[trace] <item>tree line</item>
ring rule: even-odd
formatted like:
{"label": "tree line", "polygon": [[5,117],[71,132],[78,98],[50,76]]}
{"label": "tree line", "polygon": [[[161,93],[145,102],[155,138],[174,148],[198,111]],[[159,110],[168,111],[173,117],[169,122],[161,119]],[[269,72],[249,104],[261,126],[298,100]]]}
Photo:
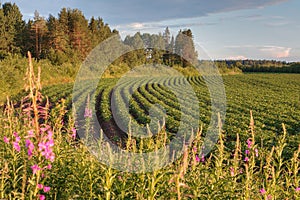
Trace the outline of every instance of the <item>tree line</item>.
{"label": "tree line", "polygon": [[[64,8],[58,13],[58,17],[51,15],[46,19],[40,16],[36,10],[33,19],[26,22],[22,19],[22,14],[16,4],[4,3],[0,8],[0,60],[12,54],[19,54],[26,56],[27,51],[30,51],[36,59],[48,59],[54,64],[60,65],[65,62],[76,61],[82,61],[94,47],[111,36],[120,33],[115,29],[112,30],[100,17],[87,19],[81,11],[77,9]],[[118,60],[129,65],[134,65],[155,62],[155,63],[180,64],[187,67],[188,62],[179,57],[183,56],[192,60],[197,60],[197,54],[194,47],[192,31],[190,29],[186,30],[180,30],[177,37],[171,36],[169,29],[167,27],[163,34],[136,33],[134,36],[127,36],[122,43],[133,49],[138,49],[123,56]],[[184,44],[183,36],[190,38]],[[182,56],[174,56],[176,54]]]}
{"label": "tree line", "polygon": [[[27,51],[30,51],[37,60],[44,59],[49,59],[53,65],[61,65],[64,63],[73,63],[77,64],[84,60],[91,50],[104,40],[114,35],[118,35],[123,45],[127,46],[131,51],[114,61],[113,65],[126,65],[130,68],[143,64],[164,64],[170,66],[175,66],[185,67],[198,63],[202,64],[206,61],[198,61],[198,55],[195,49],[193,38],[193,34],[190,29],[180,30],[176,36],[172,36],[168,27],[162,33],[154,34],[138,32],[132,36],[128,35],[122,41],[117,29],[113,29],[100,17],[87,19],[79,9],[62,8],[57,17],[52,15],[47,18],[41,17],[36,10],[34,14],[34,18],[27,21],[23,20],[23,16],[16,4],[9,3],[5,3],[0,6],[0,59],[16,54],[26,56]],[[289,63],[271,60],[216,60],[214,62],[217,67],[226,73],[229,70],[248,72],[288,72],[299,73],[299,63]]]}

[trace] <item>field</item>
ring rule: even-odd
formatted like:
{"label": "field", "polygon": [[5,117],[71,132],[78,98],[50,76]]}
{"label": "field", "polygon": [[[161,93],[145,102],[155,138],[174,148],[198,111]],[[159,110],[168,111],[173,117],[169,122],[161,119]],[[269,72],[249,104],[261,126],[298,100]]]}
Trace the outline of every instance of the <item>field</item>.
{"label": "field", "polygon": [[[111,78],[101,80],[96,90],[90,95],[84,87],[73,90],[73,83],[63,84],[41,88],[38,79],[34,78],[34,68],[30,65],[27,80],[28,91],[12,97],[15,103],[7,103],[1,116],[0,147],[0,198],[9,199],[77,199],[249,199],[298,199],[300,179],[299,175],[300,103],[300,74],[252,74],[226,75],[222,77],[226,93],[226,117],[224,112],[217,114],[211,112],[212,104],[209,88],[202,76],[180,77],[176,76],[147,78],[133,77],[120,80]],[[177,143],[182,153],[162,168],[152,167],[165,157],[155,157],[155,163],[136,163],[122,156],[129,152],[139,155],[165,148],[175,138],[189,140],[189,146],[185,141]],[[216,119],[218,129],[217,142],[212,151],[206,154],[202,147],[209,130],[210,121]],[[96,144],[109,151],[109,155],[94,151],[98,146],[89,146],[92,132],[98,140]],[[123,154],[118,158],[112,148],[115,143],[125,150]],[[99,120],[103,133],[94,128],[95,117]],[[181,130],[184,136],[177,137],[176,133]],[[85,86],[92,83],[87,81],[80,84]],[[139,166],[144,166],[144,171],[138,171]],[[106,136],[110,139],[111,143],[102,138]],[[72,105],[72,97],[75,104],[76,110]],[[128,165],[115,167],[126,162]],[[99,161],[105,161],[105,154],[109,163]],[[184,85],[190,85],[190,91]]]}

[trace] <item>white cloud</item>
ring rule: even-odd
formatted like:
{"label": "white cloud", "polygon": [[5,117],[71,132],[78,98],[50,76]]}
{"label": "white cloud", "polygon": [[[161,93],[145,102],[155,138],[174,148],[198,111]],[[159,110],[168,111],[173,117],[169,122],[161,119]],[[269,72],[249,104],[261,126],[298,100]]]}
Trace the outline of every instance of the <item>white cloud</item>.
{"label": "white cloud", "polygon": [[273,46],[265,46],[258,49],[263,53],[265,53],[269,55],[270,56],[277,58],[286,58],[290,56],[290,50],[291,52],[292,48],[285,47]]}
{"label": "white cloud", "polygon": [[129,28],[136,29],[141,29],[145,28],[145,25],[142,23],[132,23],[128,25]]}
{"label": "white cloud", "polygon": [[[288,47],[277,46],[265,45],[262,46],[258,45],[232,45],[230,46],[225,46],[225,48],[230,50],[234,53],[240,53],[237,55],[245,55],[244,57],[254,57],[259,59],[264,58],[281,59],[290,57],[290,55],[292,48]],[[231,58],[237,57],[239,56],[234,56]]]}
{"label": "white cloud", "polygon": [[242,55],[238,55],[236,56],[230,56],[225,59],[228,60],[245,60],[248,58]]}

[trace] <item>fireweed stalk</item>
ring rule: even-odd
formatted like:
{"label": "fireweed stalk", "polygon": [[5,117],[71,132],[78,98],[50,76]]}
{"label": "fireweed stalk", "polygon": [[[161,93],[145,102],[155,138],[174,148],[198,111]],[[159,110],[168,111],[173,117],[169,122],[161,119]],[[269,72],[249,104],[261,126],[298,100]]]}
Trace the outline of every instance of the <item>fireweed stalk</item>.
{"label": "fireweed stalk", "polygon": [[[48,116],[49,105],[47,100],[45,104],[43,102],[43,98],[40,92],[41,88],[40,79],[40,67],[38,70],[38,75],[36,78],[35,76],[30,52],[28,53],[29,65],[27,72],[27,80],[26,89],[30,93],[22,101],[20,108],[19,115],[16,119],[11,118],[16,112],[13,108],[13,104],[8,101],[7,105],[6,116],[8,116],[9,130],[3,138],[4,143],[6,143],[6,149],[10,151],[13,158],[12,170],[14,179],[13,178],[14,191],[11,191],[13,198],[24,199],[29,197],[29,199],[45,199],[45,194],[51,191],[51,187],[44,184],[47,180],[47,173],[52,167],[52,163],[55,159],[55,154],[53,149],[54,145],[54,138],[51,126],[47,124],[48,122]],[[15,126],[19,123],[13,125],[15,121],[22,121],[26,126],[27,128]],[[20,177],[22,181],[21,192],[16,192]],[[12,127],[21,130],[14,131]],[[2,194],[1,198],[5,198]]]}

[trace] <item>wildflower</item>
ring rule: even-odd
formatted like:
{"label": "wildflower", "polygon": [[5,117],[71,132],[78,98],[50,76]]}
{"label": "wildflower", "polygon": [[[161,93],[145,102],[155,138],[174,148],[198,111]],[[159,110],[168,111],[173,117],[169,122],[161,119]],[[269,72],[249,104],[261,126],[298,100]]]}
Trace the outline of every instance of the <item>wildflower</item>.
{"label": "wildflower", "polygon": [[44,186],[44,191],[45,193],[50,191],[51,188],[48,186]]}
{"label": "wildflower", "polygon": [[91,118],[92,116],[92,110],[88,108],[85,108],[85,110],[84,117],[87,118]]}
{"label": "wildflower", "polygon": [[13,141],[13,146],[15,150],[19,152],[20,150],[20,146],[18,142],[16,140],[14,143]]}
{"label": "wildflower", "polygon": [[258,149],[255,149],[255,156],[258,157]]}
{"label": "wildflower", "polygon": [[34,145],[32,141],[28,139],[25,141],[26,146],[28,149],[28,156],[31,157],[33,153],[34,147]]}
{"label": "wildflower", "polygon": [[268,195],[267,198],[269,200],[273,199],[272,198],[272,195]]}
{"label": "wildflower", "polygon": [[37,184],[37,188],[39,189],[43,189],[43,185],[41,184]]}
{"label": "wildflower", "polygon": [[246,155],[249,155],[250,153],[250,151],[249,150],[245,150]]}
{"label": "wildflower", "polygon": [[21,139],[18,135],[15,140],[17,142],[19,142]]}
{"label": "wildflower", "polygon": [[194,154],[195,153],[197,152],[197,147],[193,147]]}
{"label": "wildflower", "polygon": [[247,157],[245,157],[244,161],[247,162],[249,161],[249,158]]}
{"label": "wildflower", "polygon": [[233,176],[234,176],[234,168],[232,167],[230,167],[230,175]]}
{"label": "wildflower", "polygon": [[42,169],[36,164],[32,166],[31,167],[31,168],[33,172],[33,174],[37,174],[35,173],[37,172]]}
{"label": "wildflower", "polygon": [[248,139],[247,140],[247,147],[250,149],[252,145],[252,142],[250,138]]}
{"label": "wildflower", "polygon": [[118,180],[121,181],[122,181],[122,177],[121,176],[117,176]]}
{"label": "wildflower", "polygon": [[9,142],[9,138],[8,138],[5,136],[4,135],[3,141],[8,144]]}
{"label": "wildflower", "polygon": [[260,188],[260,192],[263,196],[266,192],[266,191],[263,187],[261,190]]}
{"label": "wildflower", "polygon": [[51,139],[47,138],[50,140],[46,142],[41,142],[38,144],[39,148],[39,150],[44,157],[52,162],[54,161],[55,155],[52,150],[52,148],[54,145],[54,141],[51,137]]}
{"label": "wildflower", "polygon": [[52,165],[50,163],[47,167],[47,169],[51,169],[52,167]]}
{"label": "wildflower", "polygon": [[299,192],[300,191],[300,187],[298,187],[294,190],[297,192]]}
{"label": "wildflower", "polygon": [[45,200],[45,196],[40,194],[39,197],[40,200]]}
{"label": "wildflower", "polygon": [[71,134],[72,139],[75,139],[76,137],[76,130],[73,126],[72,131],[72,136]]}
{"label": "wildflower", "polygon": [[198,155],[195,156],[197,162],[200,162],[200,157],[199,159]]}
{"label": "wildflower", "polygon": [[205,158],[203,153],[201,157],[201,162],[205,162]]}
{"label": "wildflower", "polygon": [[52,138],[53,134],[54,133],[50,130],[47,131],[48,135],[47,137],[50,141]]}
{"label": "wildflower", "polygon": [[28,133],[28,136],[29,138],[34,137],[34,133],[33,130],[30,130],[26,133]]}
{"label": "wildflower", "polygon": [[51,126],[47,125],[44,127],[40,128],[41,133],[42,132],[46,132],[50,127]]}

